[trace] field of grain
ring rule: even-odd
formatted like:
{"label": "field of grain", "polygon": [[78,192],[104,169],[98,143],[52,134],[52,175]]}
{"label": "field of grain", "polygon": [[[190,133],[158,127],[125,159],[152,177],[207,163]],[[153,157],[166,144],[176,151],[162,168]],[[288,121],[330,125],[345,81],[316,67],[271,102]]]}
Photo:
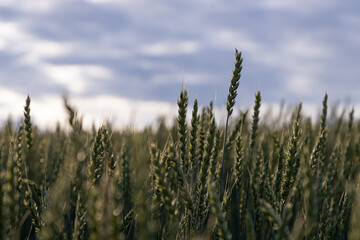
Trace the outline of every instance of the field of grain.
{"label": "field of grain", "polygon": [[[360,208],[359,193],[360,149],[360,121],[354,118],[354,110],[345,111],[340,115],[333,114],[327,103],[328,95],[324,96],[321,116],[317,122],[303,116],[301,103],[291,112],[283,113],[291,121],[282,121],[283,115],[273,119],[260,119],[261,93],[256,92],[252,115],[245,112],[235,115],[233,111],[242,68],[241,53],[236,51],[234,68],[226,104],[227,115],[222,116],[227,124],[221,126],[215,121],[213,103],[202,107],[196,101],[188,104],[188,92],[182,89],[178,100],[178,119],[172,127],[167,127],[164,120],[159,120],[156,130],[151,127],[135,131],[127,129],[113,129],[110,123],[104,123],[99,129],[85,130],[76,109],[66,98],[63,105],[67,108],[69,131],[59,127],[54,131],[41,131],[32,124],[30,96],[25,101],[23,122],[16,126],[10,121],[0,130],[0,239],[183,239],[315,239],[360,239]],[[185,121],[191,113],[191,122]]]}

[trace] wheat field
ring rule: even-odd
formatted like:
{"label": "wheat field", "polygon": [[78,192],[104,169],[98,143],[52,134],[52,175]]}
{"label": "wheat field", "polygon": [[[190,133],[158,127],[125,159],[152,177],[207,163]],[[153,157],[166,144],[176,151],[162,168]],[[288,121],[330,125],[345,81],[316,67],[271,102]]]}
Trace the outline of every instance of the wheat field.
{"label": "wheat field", "polygon": [[192,104],[188,102],[188,92],[182,89],[177,101],[178,107],[178,117],[171,127],[166,126],[164,119],[160,119],[156,129],[149,127],[142,130],[114,129],[110,123],[104,123],[101,127],[88,130],[83,128],[81,117],[68,99],[64,99],[70,131],[58,126],[55,131],[43,131],[33,124],[31,118],[31,98],[26,97],[23,120],[18,126],[9,120],[0,132],[0,239],[130,239],[244,239],[269,240],[294,239],[302,240],[335,239],[360,239],[360,196],[359,192],[360,150],[360,120],[354,118],[354,110],[346,110],[340,115],[334,114],[335,110],[328,107],[328,95],[324,96],[321,115],[318,121],[303,116],[301,103],[293,111],[284,113],[291,121],[282,121],[282,116],[272,119],[260,118],[261,106],[261,92],[256,93],[251,117],[247,112],[233,113],[242,70],[242,54],[236,50],[233,76],[230,82],[226,105],[225,126],[215,122],[213,102],[206,106],[199,106],[196,98]]}

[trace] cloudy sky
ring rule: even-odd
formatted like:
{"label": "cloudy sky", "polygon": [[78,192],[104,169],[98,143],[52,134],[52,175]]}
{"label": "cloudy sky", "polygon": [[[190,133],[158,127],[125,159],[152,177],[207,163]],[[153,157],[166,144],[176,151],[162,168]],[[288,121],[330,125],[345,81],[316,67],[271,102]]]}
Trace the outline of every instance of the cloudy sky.
{"label": "cloudy sky", "polygon": [[303,102],[311,106],[320,106],[324,93],[328,92],[331,102],[360,106],[360,2],[324,0],[315,1],[269,0],[247,1],[193,0],[171,1],[151,0],[34,0],[28,1],[0,0],[0,121],[4,121],[9,114],[16,118],[20,118],[27,93],[32,97],[32,111],[34,120],[39,124],[51,126],[65,118],[62,103],[62,95],[67,94],[71,102],[77,107],[87,123],[109,120],[119,127],[131,123],[140,126],[150,123],[159,114],[172,115],[176,110],[176,101],[184,78],[184,87],[189,90],[191,103],[196,96],[203,105],[214,99],[219,108],[225,104],[227,91],[234,63],[234,48],[243,52],[244,62],[237,106],[245,108],[252,104],[256,90],[262,91],[264,103],[276,105],[284,100],[289,104]]}

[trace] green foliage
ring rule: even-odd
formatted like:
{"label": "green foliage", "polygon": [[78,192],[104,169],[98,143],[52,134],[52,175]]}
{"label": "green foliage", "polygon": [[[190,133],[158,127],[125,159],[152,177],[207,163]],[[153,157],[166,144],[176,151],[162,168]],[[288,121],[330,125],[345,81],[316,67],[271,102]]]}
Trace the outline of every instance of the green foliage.
{"label": "green foliage", "polygon": [[235,103],[235,99],[237,95],[237,89],[239,86],[239,82],[241,74],[242,66],[242,62],[243,60],[241,56],[241,52],[238,52],[236,48],[235,51],[235,56],[236,60],[235,65],[233,72],[233,76],[231,80],[231,83],[229,87],[229,92],[227,98],[227,102],[226,106],[228,114],[229,117],[231,115],[233,111],[233,107]]}
{"label": "green foliage", "polygon": [[177,118],[178,126],[178,137],[179,141],[180,159],[182,166],[184,172],[186,173],[188,170],[189,166],[189,162],[187,158],[187,132],[186,117],[188,100],[188,96],[187,91],[182,90],[178,102],[178,120]]}
{"label": "green foliage", "polygon": [[65,97],[64,104],[68,114],[68,128],[58,126],[55,131],[38,131],[32,123],[30,113],[30,96],[26,100],[23,122],[16,126],[9,121],[0,131],[0,239],[111,239],[242,239],[270,240],[291,239],[359,239],[360,203],[360,121],[356,119],[353,110],[338,116],[328,109],[328,95],[324,97],[321,116],[317,122],[301,115],[301,103],[288,121],[286,112],[273,119],[260,117],[261,93],[256,92],[252,118],[247,117],[247,112],[242,112],[231,121],[242,67],[241,53],[235,51],[236,60],[226,105],[226,125],[216,124],[213,103],[202,108],[195,99],[188,130],[187,113],[188,93],[182,89],[178,102],[178,119],[169,129],[164,123],[164,119],[159,119],[158,129],[151,127],[136,131],[129,129],[114,130],[110,124],[104,124],[97,129],[87,130],[82,127],[82,118]]}

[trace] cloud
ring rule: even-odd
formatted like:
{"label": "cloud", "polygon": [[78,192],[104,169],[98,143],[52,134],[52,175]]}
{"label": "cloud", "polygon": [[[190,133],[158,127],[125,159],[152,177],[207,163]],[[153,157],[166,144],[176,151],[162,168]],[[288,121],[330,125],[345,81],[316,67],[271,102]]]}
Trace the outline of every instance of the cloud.
{"label": "cloud", "polygon": [[71,54],[71,52],[75,47],[75,45],[42,39],[35,36],[27,32],[21,23],[13,22],[4,22],[0,24],[0,47],[0,51],[17,56],[17,67],[30,67],[34,70],[43,75],[44,79],[51,83],[60,85],[62,89],[78,94],[84,93],[89,85],[89,81],[102,80],[106,80],[114,76],[113,75],[112,71],[103,66],[91,64],[55,64],[49,63],[49,59],[59,58]]}
{"label": "cloud", "polygon": [[[62,98],[44,94],[43,96],[34,98],[31,97],[31,117],[36,126],[43,130],[47,128],[55,129],[57,122],[62,123],[63,127],[66,122],[65,116],[66,116],[62,100]],[[3,88],[0,88],[0,111],[10,115],[1,115],[0,118],[0,122],[4,122],[8,116],[10,116],[16,121],[23,119],[23,114],[26,97],[26,95],[21,94],[11,90]]]}
{"label": "cloud", "polygon": [[317,85],[315,80],[309,77],[307,77],[303,75],[294,75],[289,77],[286,83],[286,89],[292,93],[300,96],[302,95],[309,96],[313,95],[316,88],[315,86]]}
{"label": "cloud", "polygon": [[200,50],[200,44],[194,41],[161,41],[152,44],[148,44],[140,47],[140,53],[145,54],[143,55],[160,56],[167,56],[178,55],[189,54],[193,54]]}
{"label": "cloud", "polygon": [[176,84],[180,86],[180,83],[184,82],[183,83],[186,87],[195,85],[199,85],[201,86],[205,84],[214,83],[216,82],[216,76],[210,74],[205,72],[189,72],[185,71],[181,72],[180,71],[176,73],[171,72],[158,74],[155,74],[150,78],[151,84],[158,85],[172,83]]}
{"label": "cloud", "polygon": [[24,26],[20,22],[9,21],[5,22],[0,22],[0,51],[6,52],[11,54],[18,55],[18,60],[20,64],[31,65],[35,65],[38,63],[43,61],[48,58],[63,56],[69,53],[72,49],[70,45],[62,43],[56,41],[52,41],[44,39],[40,39],[31,34],[27,32]]}
{"label": "cloud", "polygon": [[94,4],[127,4],[131,2],[130,0],[84,0]]}
{"label": "cloud", "polygon": [[284,51],[288,53],[292,56],[296,56],[297,58],[301,58],[310,60],[315,61],[319,59],[323,59],[332,57],[332,52],[331,47],[325,45],[327,45],[328,44],[320,43],[319,41],[312,39],[309,37],[302,37],[296,36],[295,33],[291,40],[284,46]]}
{"label": "cloud", "polygon": [[60,84],[68,91],[78,94],[84,93],[87,88],[87,86],[91,80],[106,80],[112,77],[113,75],[111,71],[104,67],[95,65],[60,65],[42,64],[37,68],[50,78],[49,80],[54,82]]}
{"label": "cloud", "polygon": [[[218,106],[224,105],[234,60],[234,47],[243,52],[244,61],[239,93],[239,104],[245,105],[253,101],[253,92],[261,89],[267,102],[276,102],[284,98],[290,102],[301,100],[314,101],[326,91],[339,100],[345,94],[354,101],[360,101],[357,92],[360,73],[356,63],[360,62],[359,18],[357,13],[360,7],[358,3],[341,3],[334,1],[303,2],[276,0],[239,3],[235,1],[220,2],[215,0],[165,2],[161,1],[149,1],[83,0],[79,1],[37,0],[20,4],[16,1],[5,0],[0,2],[1,19],[0,24],[0,84],[10,91],[25,93],[31,85],[34,100],[59,95],[65,90],[76,100],[87,99],[109,96],[114,98],[132,102],[156,101],[160,103],[174,103],[180,90],[182,77],[190,93],[199,97],[199,101],[206,103],[218,92]],[[129,102],[120,102],[125,106],[131,106]]]}
{"label": "cloud", "polygon": [[0,3],[0,7],[2,7],[11,8],[19,11],[35,13],[41,13],[48,12],[56,8],[61,2],[62,1],[54,0],[40,0],[22,1],[20,5],[18,0],[1,0]]}
{"label": "cloud", "polygon": [[[177,108],[175,104],[171,104],[166,102],[154,101],[141,101],[131,100],[115,96],[105,95],[99,95],[95,97],[70,97],[71,104],[78,109],[79,113],[83,118],[85,128],[90,129],[92,125],[99,126],[104,122],[109,121],[117,128],[123,128],[132,125],[141,129],[154,123],[161,114],[169,119],[173,119],[176,115]],[[56,95],[48,95],[46,94],[40,97],[31,97],[31,115],[34,122],[40,129],[54,129],[59,122],[62,126],[67,126],[66,114],[62,98]],[[7,89],[0,88],[0,111],[8,113],[16,120],[22,117],[26,96]],[[0,120],[3,123],[6,119],[7,115],[1,115]]]}
{"label": "cloud", "polygon": [[213,48],[221,48],[226,49],[238,47],[241,48],[238,50],[244,50],[248,52],[256,52],[260,50],[260,48],[259,41],[257,41],[243,31],[236,29],[227,29],[221,28],[214,31],[210,31],[207,33],[207,37],[206,37],[208,40],[207,44],[208,44]]}
{"label": "cloud", "polygon": [[257,1],[256,5],[273,11],[276,10],[290,11],[298,13],[306,14],[310,14],[316,11],[322,10],[334,7],[337,5],[336,1],[332,0],[320,0],[315,2],[310,0],[304,0],[300,5],[298,1],[294,0],[262,0],[258,2]]}
{"label": "cloud", "polygon": [[[172,103],[157,101],[146,101],[132,100],[112,95],[99,95],[95,97],[69,97],[70,103],[76,108],[83,119],[85,129],[91,129],[93,125],[97,127],[106,122],[110,122],[115,127],[119,129],[125,128],[130,126],[138,129],[142,129],[155,123],[159,116],[165,116],[170,123],[177,115],[177,109],[176,100]],[[69,128],[65,109],[63,105],[63,99],[57,95],[52,95],[46,94],[40,97],[31,97],[31,115],[33,123],[42,130],[49,129],[54,129],[59,122],[62,127]],[[260,110],[261,121],[272,121],[276,119],[280,122],[290,120],[290,114],[282,115],[280,120],[278,120],[281,110],[288,112],[294,111],[299,103],[303,102],[302,115],[305,117],[310,117],[315,120],[320,118],[322,96],[318,98],[316,103],[301,100],[286,106],[282,109],[281,104],[272,102],[264,98]],[[4,88],[0,88],[0,111],[9,113],[15,121],[23,118],[23,107],[25,103],[26,96]],[[344,108],[349,112],[353,107],[355,110],[355,116],[360,118],[360,104],[338,104],[337,114],[340,114]],[[226,109],[225,106],[217,106],[215,109],[215,117],[218,124],[225,124]],[[248,105],[242,104],[241,108],[235,107],[232,119],[234,121],[239,113],[239,109],[244,110],[249,110],[248,116],[252,116],[253,107],[253,103]],[[190,123],[192,104],[188,108],[188,122]],[[6,115],[0,115],[0,122],[4,123],[7,117]],[[333,99],[330,98],[330,106],[332,106]]]}
{"label": "cloud", "polygon": [[[22,113],[22,106],[24,105],[25,101],[25,97],[18,93],[14,91],[1,87],[0,90],[0,112],[8,114],[12,116],[17,116]],[[1,114],[0,119],[2,121],[6,119],[7,115]]]}

